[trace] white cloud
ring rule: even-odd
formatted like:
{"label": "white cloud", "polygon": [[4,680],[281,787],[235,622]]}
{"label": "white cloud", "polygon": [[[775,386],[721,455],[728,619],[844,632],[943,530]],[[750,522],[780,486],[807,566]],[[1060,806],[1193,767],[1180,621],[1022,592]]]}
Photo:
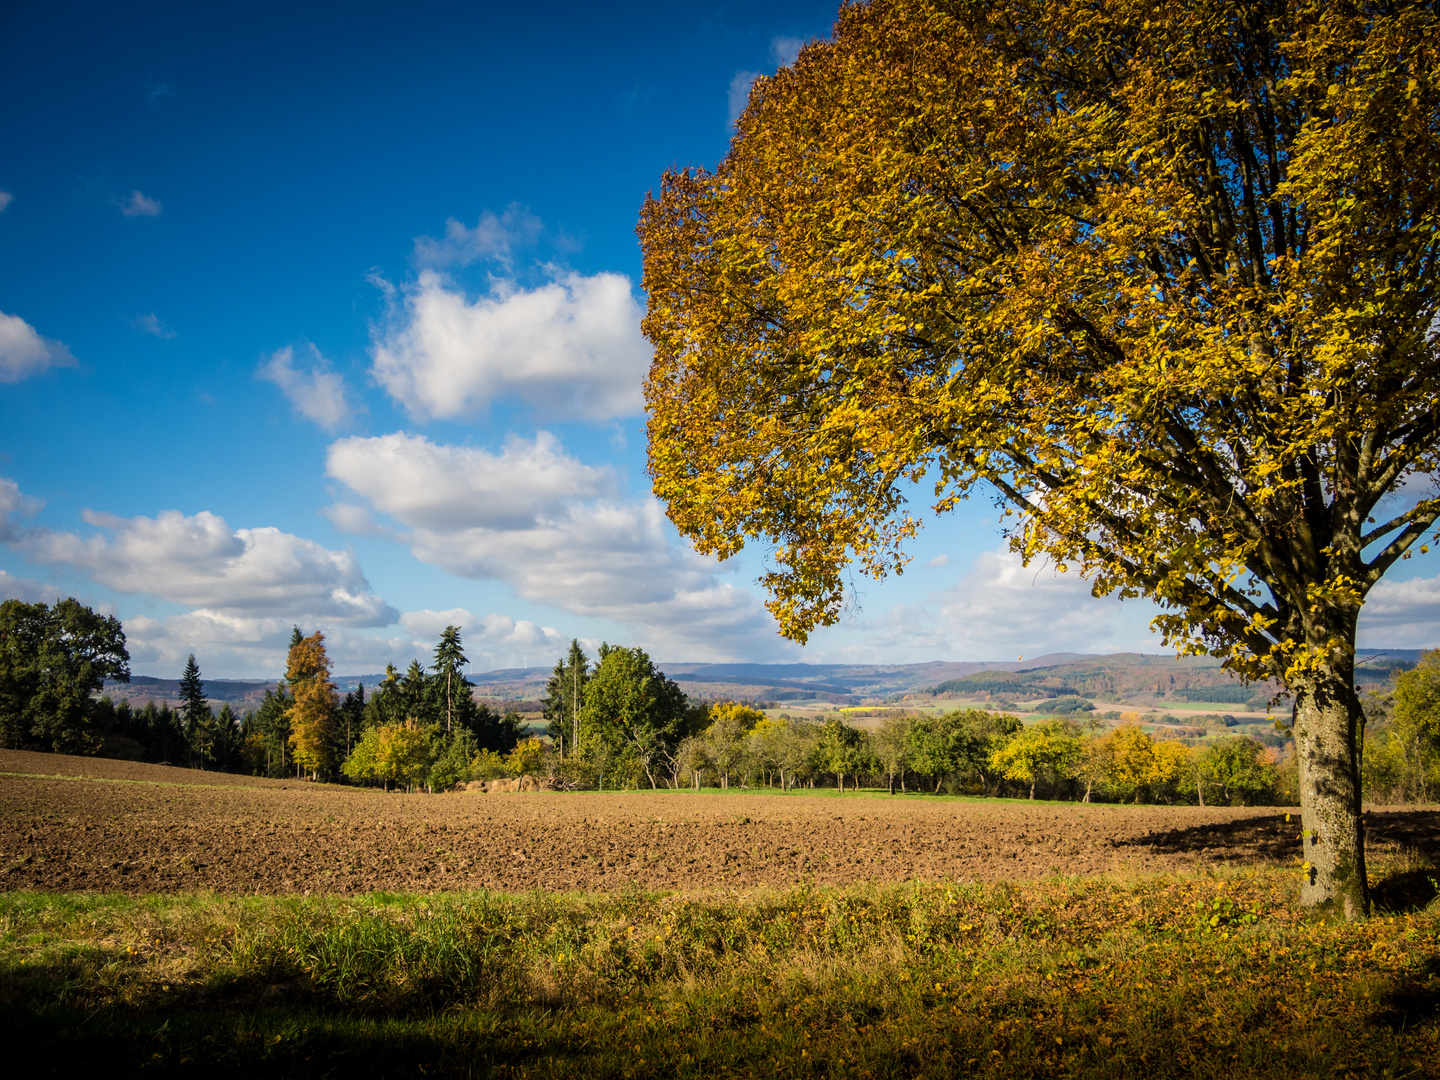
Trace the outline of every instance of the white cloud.
{"label": "white cloud", "polygon": [[43,505],[42,501],[23,495],[17,483],[6,478],[0,477],[0,542],[11,543],[20,537],[21,531],[11,520],[12,515],[32,516],[40,510]]}
{"label": "white cloud", "polygon": [[926,563],[927,567],[938,568],[947,566],[951,562],[949,555],[943,553],[935,556]]}
{"label": "white cloud", "polygon": [[757,71],[741,70],[734,75],[729,86],[728,95],[728,123],[732,126],[736,123],[747,104],[750,91],[753,84],[762,73]]}
{"label": "white cloud", "polygon": [[1357,638],[1368,648],[1428,648],[1440,645],[1440,576],[1399,581],[1383,579],[1374,586],[1360,612]]}
{"label": "white cloud", "polygon": [[41,373],[50,367],[72,367],[77,365],[76,359],[62,343],[42,338],[33,327],[19,317],[0,312],[0,383],[13,383]]}
{"label": "white cloud", "polygon": [[794,63],[806,42],[804,38],[788,36],[777,36],[770,41],[770,49],[772,58],[778,66],[783,67]]}
{"label": "white cloud", "polygon": [[416,237],[414,244],[414,262],[423,267],[465,266],[481,260],[494,260],[508,265],[516,248],[533,244],[545,232],[541,220],[520,204],[512,203],[500,216],[489,210],[483,211],[473,229],[452,218],[447,218],[444,238]]}
{"label": "white cloud", "polygon": [[177,511],[163,511],[155,517],[124,518],[86,510],[84,519],[104,532],[85,538],[76,534],[39,529],[28,531],[9,541],[28,558],[41,564],[70,566],[86,571],[94,581],[123,593],[147,595],[201,609],[191,615],[237,626],[255,620],[305,620],[329,625],[384,626],[394,622],[399,613],[372,592],[352,552],[328,550],[318,544],[271,527],[232,529],[222,518],[205,511],[189,517]]}
{"label": "white cloud", "polygon": [[145,195],[138,190],[133,190],[128,199],[115,201],[124,217],[158,217],[162,212],[162,205],[159,201]]}
{"label": "white cloud", "polygon": [[153,313],[138,315],[129,321],[130,326],[139,331],[164,339],[173,339],[177,334]]}
{"label": "white cloud", "polygon": [[[133,672],[176,677],[189,653],[194,652],[205,678],[244,677],[277,677],[285,671],[288,645],[294,623],[288,619],[259,617],[247,618],[201,610],[162,619],[146,616],[132,616],[123,620]],[[325,626],[326,648],[338,674],[376,673],[391,661],[403,668],[413,656],[425,662],[427,655],[405,636],[376,637]],[[307,635],[318,628],[315,622],[299,620],[300,627]]]}
{"label": "white cloud", "polygon": [[401,625],[423,640],[415,642],[417,646],[432,649],[442,632],[451,625],[460,629],[466,652],[475,668],[480,657],[507,656],[516,650],[562,645],[564,638],[555,628],[541,625],[529,620],[517,620],[507,614],[493,613],[480,617],[461,607],[443,611],[421,610],[406,613],[400,617]]}
{"label": "white cloud", "polygon": [[0,190],[0,213],[6,209],[13,199],[13,194],[6,191]]}
{"label": "white cloud", "polygon": [[329,519],[339,531],[353,535],[363,535],[379,536],[394,539],[394,531],[378,523],[369,508],[347,503],[338,503],[321,509],[321,513]]}
{"label": "white cloud", "polygon": [[650,348],[639,331],[642,312],[627,276],[609,272],[588,276],[570,272],[534,289],[522,289],[510,281],[496,281],[488,294],[471,302],[433,270],[424,270],[414,284],[390,292],[393,306],[387,322],[372,335],[372,372],[377,382],[416,419],[453,418],[477,413],[499,399],[517,399],[554,418],[580,418],[599,421],[641,412],[641,387],[650,359]]}
{"label": "white cloud", "polygon": [[327,454],[327,474],[363,495],[382,512],[413,527],[446,532],[481,527],[504,529],[522,527],[561,508],[568,500],[592,498],[611,489],[613,482],[607,469],[587,466],[563,452],[558,439],[542,430],[532,442],[511,434],[499,455],[477,448],[432,444],[427,438],[399,432],[377,437],[352,437],[333,442]]}
{"label": "white cloud", "polygon": [[409,632],[418,636],[438,639],[439,635],[449,626],[457,626],[463,633],[481,624],[480,619],[468,610],[461,608],[453,608],[442,611],[427,609],[406,612],[400,616],[399,622]]}
{"label": "white cloud", "polygon": [[28,578],[18,577],[0,569],[0,601],[13,599],[17,599],[27,603],[52,602],[63,596],[62,590]]}
{"label": "white cloud", "polygon": [[1100,653],[1119,651],[1160,651],[1160,639],[1147,628],[1158,609],[1148,602],[1092,597],[1089,583],[1073,570],[1061,575],[1050,564],[1023,567],[1020,557],[1003,546],[981,554],[960,581],[916,604],[900,605],[874,618],[860,618],[818,632],[812,640],[817,659],[849,659],[859,662],[915,662],[932,659],[998,660],[1061,651]]}
{"label": "white cloud", "polygon": [[307,344],[309,355],[308,362],[301,368],[295,367],[294,347],[286,346],[272,354],[257,369],[257,378],[276,384],[300,414],[330,432],[350,422],[356,411],[350,401],[345,382],[313,344]]}
{"label": "white cloud", "polygon": [[332,445],[326,471],[410,530],[401,537],[416,557],[462,577],[503,581],[526,599],[585,616],[608,618],[638,629],[669,649],[684,645],[714,657],[748,654],[756,635],[774,631],[770,619],[747,590],[717,580],[716,564],[671,541],[659,504],[653,499],[630,501],[615,496],[607,473],[568,457],[552,437],[542,433],[532,442],[512,437],[499,455],[476,449],[434,445],[424,438],[402,434],[346,439]]}

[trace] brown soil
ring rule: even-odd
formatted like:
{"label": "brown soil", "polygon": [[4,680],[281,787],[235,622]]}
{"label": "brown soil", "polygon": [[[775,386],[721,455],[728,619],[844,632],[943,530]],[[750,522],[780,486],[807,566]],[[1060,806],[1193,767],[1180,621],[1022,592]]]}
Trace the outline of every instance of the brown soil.
{"label": "brown soil", "polygon": [[[633,884],[648,888],[737,888],[874,881],[1024,879],[1055,873],[1162,872],[1213,864],[1286,865],[1299,853],[1298,821],[1273,808],[1146,807],[821,795],[648,793],[548,793],[408,795],[58,755],[0,751],[0,890],[115,890],[132,894],[210,889],[228,893],[346,893],[371,890],[533,889],[610,890]],[[1368,813],[1372,858],[1413,850],[1440,859],[1440,810],[1380,809]]]}

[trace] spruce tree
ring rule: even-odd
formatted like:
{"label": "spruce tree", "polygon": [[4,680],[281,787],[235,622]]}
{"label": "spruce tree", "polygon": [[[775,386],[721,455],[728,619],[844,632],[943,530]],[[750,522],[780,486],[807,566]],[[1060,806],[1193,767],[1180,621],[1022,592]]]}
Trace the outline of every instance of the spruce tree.
{"label": "spruce tree", "polygon": [[549,722],[547,732],[561,749],[562,757],[568,744],[572,754],[579,743],[579,715],[584,699],[585,688],[590,679],[589,660],[577,640],[573,639],[568,654],[558,661],[547,684],[543,714]]}
{"label": "spruce tree", "polygon": [[462,670],[469,662],[463,651],[459,628],[452,625],[445,628],[436,647],[434,663],[432,667],[443,705],[442,710],[445,720],[446,731],[451,732],[454,726],[457,700],[462,691],[468,692]]}
{"label": "spruce tree", "polygon": [[212,714],[204,689],[195,655],[190,653],[180,681],[179,689],[185,721],[185,736],[190,763],[203,768],[213,751]]}

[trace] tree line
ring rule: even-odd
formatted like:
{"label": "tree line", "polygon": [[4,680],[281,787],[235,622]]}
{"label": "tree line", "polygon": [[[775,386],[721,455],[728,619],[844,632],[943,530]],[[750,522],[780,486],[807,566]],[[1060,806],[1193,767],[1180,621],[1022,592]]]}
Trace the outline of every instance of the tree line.
{"label": "tree line", "polygon": [[[540,774],[583,788],[838,787],[1055,798],[1211,804],[1294,804],[1299,792],[1296,758],[1243,735],[1213,739],[1156,738],[1128,718],[1109,729],[1096,717],[1053,716],[1028,725],[1006,713],[969,709],[943,714],[889,713],[876,731],[862,730],[838,714],[823,720],[768,715],[744,703],[696,703],[642,649],[602,644],[593,660],[575,640],[553,668],[543,702],[547,739],[526,736],[523,718],[476,702],[458,627],[443,630],[428,668],[413,660],[403,675],[392,664],[369,695],[363,685],[342,696],[333,682],[323,634],[292,630],[285,676],[255,710],[237,714],[228,703],[212,709],[193,653],[180,679],[181,705],[134,707],[99,694],[105,678],[128,680],[128,654],[120,621],[94,613],[72,599],[55,604],[0,603],[0,741],[6,747],[122,756],[205,769],[443,791],[468,781]],[[1432,801],[1440,792],[1440,656],[1426,652],[1412,670],[1394,672],[1391,693],[1368,696],[1361,777],[1367,798],[1383,802]]]}

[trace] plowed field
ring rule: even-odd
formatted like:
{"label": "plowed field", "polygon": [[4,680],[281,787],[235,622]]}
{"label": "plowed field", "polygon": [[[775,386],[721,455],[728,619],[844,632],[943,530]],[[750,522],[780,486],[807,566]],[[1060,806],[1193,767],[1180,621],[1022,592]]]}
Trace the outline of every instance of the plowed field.
{"label": "plowed field", "polygon": [[[986,880],[1036,878],[1052,873],[1161,872],[1211,863],[1287,865],[1298,854],[1298,825],[1273,808],[1142,807],[795,794],[555,793],[409,795],[56,755],[0,751],[0,890],[115,890],[134,894],[212,889],[228,893],[346,893],[371,890],[531,889],[610,890],[633,884],[648,888],[737,888],[918,879]],[[1393,808],[1369,813],[1370,851],[1379,857],[1406,848],[1440,857],[1440,811]]]}

